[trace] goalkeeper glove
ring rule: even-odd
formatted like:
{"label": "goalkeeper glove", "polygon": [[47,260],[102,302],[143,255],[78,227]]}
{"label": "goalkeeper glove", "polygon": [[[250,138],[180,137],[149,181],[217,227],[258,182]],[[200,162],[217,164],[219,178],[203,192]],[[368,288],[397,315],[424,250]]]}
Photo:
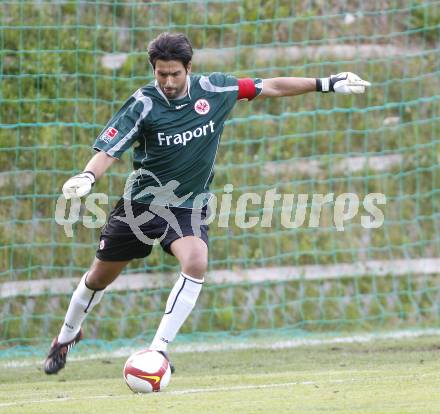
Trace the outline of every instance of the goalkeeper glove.
{"label": "goalkeeper glove", "polygon": [[316,90],[324,93],[329,92],[335,92],[343,94],[359,94],[365,92],[365,87],[371,85],[370,82],[363,80],[357,75],[353,73],[349,72],[342,72],[336,75],[332,75],[327,78],[320,78],[316,79]]}
{"label": "goalkeeper glove", "polygon": [[95,182],[95,176],[93,172],[89,171],[84,171],[84,172],[74,176],[67,180],[63,186],[62,190],[65,198],[69,199],[73,197],[81,197],[89,193],[91,189]]}

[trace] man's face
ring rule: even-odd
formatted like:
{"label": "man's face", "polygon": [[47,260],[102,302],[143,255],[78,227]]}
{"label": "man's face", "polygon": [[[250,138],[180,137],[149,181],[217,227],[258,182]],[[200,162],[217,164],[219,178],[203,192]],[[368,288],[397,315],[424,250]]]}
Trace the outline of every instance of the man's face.
{"label": "man's face", "polygon": [[168,99],[174,99],[182,97],[187,93],[187,82],[186,78],[191,69],[191,63],[190,61],[186,69],[182,63],[182,62],[173,60],[169,61],[160,60],[158,59],[155,64],[154,74],[160,88]]}

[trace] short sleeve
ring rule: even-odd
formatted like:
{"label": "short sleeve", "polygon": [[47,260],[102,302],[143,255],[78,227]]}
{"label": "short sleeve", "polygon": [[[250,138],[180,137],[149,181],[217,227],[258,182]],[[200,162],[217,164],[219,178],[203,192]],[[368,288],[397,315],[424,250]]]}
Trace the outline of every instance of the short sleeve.
{"label": "short sleeve", "polygon": [[238,83],[237,78],[231,75],[218,72],[214,72],[207,76],[201,76],[199,83],[201,88],[207,92],[215,94],[224,96],[231,106],[235,106],[234,105],[237,99],[238,89]]}
{"label": "short sleeve", "polygon": [[115,158],[120,158],[125,151],[137,140],[142,132],[142,126],[145,126],[145,120],[152,108],[152,100],[148,97],[143,95],[142,91],[140,89],[130,97],[116,114],[111,119],[98,136],[94,144],[93,148],[98,151],[102,151]]}

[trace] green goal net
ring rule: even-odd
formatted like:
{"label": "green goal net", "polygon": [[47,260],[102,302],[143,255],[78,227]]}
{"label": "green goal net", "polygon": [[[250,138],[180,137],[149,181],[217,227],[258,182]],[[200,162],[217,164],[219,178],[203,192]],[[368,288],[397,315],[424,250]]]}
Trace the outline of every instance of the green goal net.
{"label": "green goal net", "polygon": [[[440,2],[415,0],[369,2],[340,0],[324,1],[135,1],[5,0],[0,3],[0,356],[40,351],[61,326],[73,287],[94,258],[102,223],[82,204],[78,220],[56,220],[56,207],[64,181],[81,170],[93,153],[90,145],[107,121],[129,95],[153,78],[146,57],[147,43],[162,31],[186,32],[194,46],[193,72],[225,71],[241,77],[269,78],[278,76],[323,77],[349,69],[373,84],[366,94],[357,96],[312,93],[297,97],[237,103],[225,127],[216,162],[216,176],[211,187],[219,203],[231,203],[230,213],[217,215],[210,226],[210,264],[208,282],[193,313],[182,329],[183,337],[220,333],[226,337],[278,330],[301,335],[318,332],[333,333],[436,326],[440,323],[439,170],[440,150]],[[176,261],[156,247],[149,259],[133,261],[86,322],[87,339],[108,348],[150,340],[160,320],[166,299],[178,271]],[[93,189],[109,197],[98,206],[107,213],[122,193],[126,177],[131,170],[131,154],[127,154]],[[243,194],[253,194],[245,212],[240,208]],[[95,228],[86,228],[83,220],[91,215]]]}

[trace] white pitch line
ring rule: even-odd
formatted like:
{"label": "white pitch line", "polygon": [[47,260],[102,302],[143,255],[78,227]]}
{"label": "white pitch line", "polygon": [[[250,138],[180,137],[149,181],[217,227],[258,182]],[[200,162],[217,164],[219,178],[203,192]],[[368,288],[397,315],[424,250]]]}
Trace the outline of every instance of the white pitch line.
{"label": "white pitch line", "polygon": [[247,390],[254,389],[260,389],[277,388],[294,386],[303,385],[313,385],[318,383],[312,381],[305,381],[301,382],[292,382],[272,384],[249,385],[243,386],[228,387],[206,388],[193,389],[176,391],[172,391],[165,393],[168,395],[184,395],[198,393],[226,392]]}
{"label": "white pitch line", "polygon": [[[299,381],[271,384],[261,384],[237,386],[206,388],[197,388],[184,390],[166,391],[160,393],[165,396],[173,396],[222,392],[230,392],[257,389],[262,389],[281,388],[299,386],[319,385],[326,384],[340,384],[356,382],[363,382],[364,378],[351,378],[347,379],[335,379],[315,381]],[[52,403],[75,401],[109,399],[117,400],[131,398],[131,394],[126,395],[120,395],[116,396],[112,395],[85,396],[77,397],[67,397],[52,399],[47,399],[26,401],[22,401],[7,403],[0,403],[0,408],[35,404]],[[387,377],[381,376],[379,380],[392,381],[399,379],[411,379],[440,375],[436,373],[430,373],[417,376],[412,374],[408,375],[390,376]],[[134,394],[138,397],[143,397],[143,394]]]}
{"label": "white pitch line", "polygon": [[[299,381],[271,384],[267,384],[235,386],[224,387],[192,389],[176,391],[164,392],[167,395],[184,395],[198,393],[225,392],[241,391],[245,390],[258,389],[283,388],[284,387],[310,385],[335,384],[339,384],[355,382],[363,382],[364,378],[351,378],[347,379],[334,379],[315,381]],[[380,376],[380,380],[388,381],[402,379],[413,379],[414,375],[402,375],[383,377],[385,376]],[[430,376],[437,376],[440,374],[434,373],[427,374],[423,374],[416,377],[419,378]],[[360,373],[364,371],[352,371],[350,372]]]}

